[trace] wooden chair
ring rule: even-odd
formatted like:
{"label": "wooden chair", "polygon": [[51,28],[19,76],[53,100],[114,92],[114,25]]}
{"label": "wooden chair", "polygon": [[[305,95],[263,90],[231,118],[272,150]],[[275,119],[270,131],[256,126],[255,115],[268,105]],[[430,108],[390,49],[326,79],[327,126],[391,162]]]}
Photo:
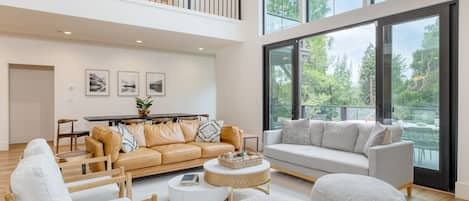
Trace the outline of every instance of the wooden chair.
{"label": "wooden chair", "polygon": [[141,124],[145,124],[146,120],[144,119],[130,119],[128,120],[122,120],[121,123],[125,125],[134,125]]}
{"label": "wooden chair", "polygon": [[[65,168],[78,168],[76,167],[86,168],[89,164],[101,162],[106,162],[106,170],[98,172],[94,172],[81,175],[64,176],[64,183],[68,183],[73,182],[90,180],[95,178],[108,177],[109,178],[96,181],[92,181],[79,185],[72,186],[67,189],[71,193],[87,190],[100,187],[112,184],[117,184],[119,187],[119,198],[126,197],[131,200],[132,198],[132,177],[131,173],[125,173],[123,166],[119,169],[112,169],[111,160],[110,156],[102,156],[104,157],[99,157],[87,159],[80,161],[74,161],[70,162],[58,163],[58,167],[62,170]],[[11,188],[9,187],[5,195],[5,201],[15,201],[15,195],[11,192]],[[143,201],[157,201],[157,195],[155,194],[150,198]]]}
{"label": "wooden chair", "polygon": [[[73,143],[75,146],[75,150],[77,147],[77,140],[79,137],[88,136],[90,135],[89,131],[75,131],[74,128],[74,123],[78,121],[79,120],[73,119],[59,119],[58,122],[57,134],[56,141],[56,153],[59,153],[59,149],[60,139],[65,138],[70,138],[70,151],[73,151]],[[62,133],[61,132],[62,125],[69,124],[71,125],[70,130],[70,132]]]}
{"label": "wooden chair", "polygon": [[152,124],[154,125],[159,124],[163,124],[172,123],[173,121],[173,119],[171,118],[156,118],[152,119]]}

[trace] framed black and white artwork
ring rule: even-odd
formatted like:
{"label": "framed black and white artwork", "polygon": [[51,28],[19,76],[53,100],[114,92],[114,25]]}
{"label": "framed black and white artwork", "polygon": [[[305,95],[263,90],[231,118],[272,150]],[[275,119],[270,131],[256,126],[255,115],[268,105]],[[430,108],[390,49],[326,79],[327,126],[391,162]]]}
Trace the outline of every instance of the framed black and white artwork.
{"label": "framed black and white artwork", "polygon": [[146,75],[146,90],[147,96],[165,96],[166,94],[166,84],[165,73],[161,73],[147,72]]}
{"label": "framed black and white artwork", "polygon": [[118,96],[139,96],[139,74],[138,72],[124,71],[119,71],[117,76],[118,78]]}
{"label": "framed black and white artwork", "polygon": [[86,90],[85,94],[88,96],[109,96],[110,94],[110,72],[109,70],[87,69],[85,71],[85,90]]}

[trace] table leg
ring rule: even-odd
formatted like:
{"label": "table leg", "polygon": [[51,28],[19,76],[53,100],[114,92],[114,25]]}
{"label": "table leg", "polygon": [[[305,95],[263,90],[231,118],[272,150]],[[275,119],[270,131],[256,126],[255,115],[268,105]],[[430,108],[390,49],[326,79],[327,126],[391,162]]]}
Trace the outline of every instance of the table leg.
{"label": "table leg", "polygon": [[73,135],[71,135],[70,138],[70,151],[73,151]]}
{"label": "table leg", "polygon": [[245,152],[246,150],[246,138],[244,138],[243,141],[243,150],[241,150]]}
{"label": "table leg", "polygon": [[259,137],[256,137],[256,152],[259,152]]}
{"label": "table leg", "polygon": [[229,201],[234,201],[234,188],[231,187],[230,190]]}

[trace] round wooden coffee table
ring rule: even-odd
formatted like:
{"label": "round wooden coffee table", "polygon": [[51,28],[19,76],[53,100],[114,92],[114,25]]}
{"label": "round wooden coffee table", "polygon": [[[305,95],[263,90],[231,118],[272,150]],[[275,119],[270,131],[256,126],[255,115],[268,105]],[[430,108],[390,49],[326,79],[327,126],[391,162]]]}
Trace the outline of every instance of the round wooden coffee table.
{"label": "round wooden coffee table", "polygon": [[[219,165],[218,160],[216,159],[207,161],[204,165],[204,169],[205,173],[204,176],[205,182],[215,186],[224,186],[231,187],[230,195],[229,200],[232,201],[233,199],[233,191],[236,189],[251,188],[256,189],[266,194],[270,194],[270,170],[271,166],[269,162],[265,160],[263,160],[262,164],[255,166],[239,169],[233,169],[229,168]],[[260,187],[264,185],[268,187],[265,189]]]}

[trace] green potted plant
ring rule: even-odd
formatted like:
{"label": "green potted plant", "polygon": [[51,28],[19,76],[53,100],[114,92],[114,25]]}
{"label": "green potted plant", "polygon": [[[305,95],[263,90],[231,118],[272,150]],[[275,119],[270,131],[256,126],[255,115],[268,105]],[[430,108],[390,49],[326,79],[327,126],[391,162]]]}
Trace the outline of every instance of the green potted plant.
{"label": "green potted plant", "polygon": [[136,107],[138,111],[139,116],[144,117],[148,116],[149,113],[150,115],[150,107],[151,107],[153,103],[153,99],[149,96],[145,98],[144,99],[136,97]]}

